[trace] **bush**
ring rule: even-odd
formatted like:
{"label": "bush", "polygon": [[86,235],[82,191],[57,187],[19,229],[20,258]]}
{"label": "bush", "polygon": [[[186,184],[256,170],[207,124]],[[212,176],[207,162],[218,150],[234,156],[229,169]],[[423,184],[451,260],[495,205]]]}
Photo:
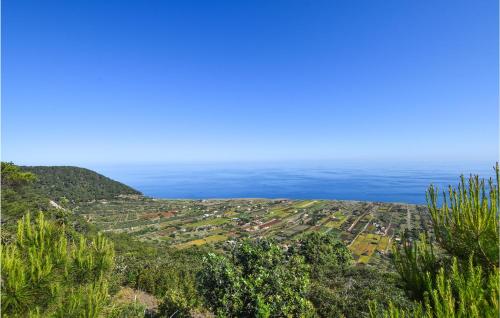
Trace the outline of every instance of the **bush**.
{"label": "bush", "polygon": [[388,305],[392,302],[400,307],[409,308],[413,306],[412,302],[406,297],[405,292],[400,285],[400,279],[396,273],[388,272],[381,272],[380,270],[366,266],[363,267],[353,266],[341,272],[330,272],[319,280],[313,281],[308,297],[315,306],[318,316],[323,317],[344,317],[349,318],[368,317],[370,312],[368,301],[374,301],[384,306]]}
{"label": "bush", "polygon": [[308,268],[304,261],[303,257],[295,255],[290,256],[279,246],[271,241],[263,240],[254,242],[246,240],[234,249],[230,258],[211,253],[204,259],[204,268],[198,276],[199,287],[206,301],[207,306],[219,317],[302,317],[312,316],[314,312],[312,305],[306,298],[309,285]]}
{"label": "bush", "polygon": [[311,268],[311,273],[314,277],[318,277],[326,271],[337,270],[341,270],[345,269],[351,265],[353,261],[352,254],[348,248],[332,234],[328,234],[317,232],[309,232],[304,235],[290,247],[290,253],[303,256],[307,264],[309,264]]}

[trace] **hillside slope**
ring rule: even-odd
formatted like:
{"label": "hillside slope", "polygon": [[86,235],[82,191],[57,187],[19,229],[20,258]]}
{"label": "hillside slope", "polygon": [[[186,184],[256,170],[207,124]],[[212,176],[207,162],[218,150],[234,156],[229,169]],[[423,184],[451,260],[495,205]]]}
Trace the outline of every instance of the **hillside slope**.
{"label": "hillside slope", "polygon": [[140,192],[124,184],[120,183],[88,169],[70,166],[24,166],[20,168],[24,171],[33,173],[37,176],[37,180],[32,186],[34,191],[51,199],[59,202],[64,197],[73,203],[104,199],[111,199],[121,195],[141,195]]}

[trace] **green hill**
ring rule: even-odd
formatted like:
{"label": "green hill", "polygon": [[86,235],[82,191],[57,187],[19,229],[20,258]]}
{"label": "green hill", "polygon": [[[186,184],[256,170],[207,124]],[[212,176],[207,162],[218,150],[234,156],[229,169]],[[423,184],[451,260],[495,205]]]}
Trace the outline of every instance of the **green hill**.
{"label": "green hill", "polygon": [[142,195],[140,192],[122,183],[113,180],[88,169],[70,166],[22,166],[21,169],[26,172],[30,172],[36,175],[37,179],[32,186],[34,191],[56,201],[60,201],[63,197],[73,203],[104,199],[111,199],[121,195]]}

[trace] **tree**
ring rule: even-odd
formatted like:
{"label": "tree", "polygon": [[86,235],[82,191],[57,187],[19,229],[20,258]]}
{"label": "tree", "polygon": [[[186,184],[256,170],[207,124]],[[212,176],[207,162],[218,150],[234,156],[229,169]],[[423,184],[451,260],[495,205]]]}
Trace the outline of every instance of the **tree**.
{"label": "tree", "polygon": [[2,162],[1,165],[1,185],[2,221],[8,220],[9,218],[14,221],[11,225],[15,228],[15,221],[31,210],[39,210],[43,206],[48,205],[48,201],[41,198],[36,195],[31,191],[30,186],[36,179],[35,175],[28,172],[24,172],[17,166],[12,163]]}
{"label": "tree", "polygon": [[443,205],[438,208],[438,190],[431,185],[427,193],[428,207],[431,215],[434,232],[439,245],[451,254],[462,260],[467,260],[472,254],[474,263],[490,269],[498,267],[499,253],[498,243],[499,239],[499,200],[500,194],[498,185],[499,175],[498,162],[495,168],[496,176],[496,185],[490,177],[488,196],[485,187],[485,180],[480,180],[478,176],[471,176],[466,184],[463,175],[457,189],[449,187],[448,196],[443,192]]}
{"label": "tree", "polygon": [[37,176],[29,172],[24,172],[17,166],[10,162],[1,162],[1,183],[2,187],[13,188],[17,188],[35,181]]}
{"label": "tree", "polygon": [[308,267],[305,263],[303,257],[296,255],[288,255],[279,245],[267,240],[261,240],[254,242],[245,240],[233,250],[231,258],[210,253],[204,260],[204,268],[198,276],[199,287],[209,308],[219,317],[306,317],[314,314],[312,305],[306,298],[309,284]]}
{"label": "tree", "polygon": [[2,265],[1,306],[3,316],[21,317],[32,316],[77,317],[98,317],[103,311],[108,300],[108,276],[113,266],[114,251],[112,245],[107,239],[100,235],[89,240],[82,236],[76,241],[71,241],[67,239],[64,227],[54,222],[46,221],[43,213],[39,213],[33,223],[28,213],[18,223],[16,240],[6,245],[2,245],[1,258]]}
{"label": "tree", "polygon": [[[499,233],[499,199],[500,195],[499,180],[499,163],[495,165],[496,181],[489,179],[489,191],[485,191],[485,181],[476,176],[471,176],[466,184],[463,175],[457,189],[449,187],[448,196],[443,192],[443,206],[438,207],[438,191],[430,185],[427,195],[428,206],[438,248],[443,250],[438,257],[429,235],[423,235],[416,241],[403,240],[402,246],[394,250],[396,267],[411,294],[420,302],[413,312],[392,305],[383,313],[383,317],[444,317],[496,317],[500,315],[499,305],[500,277],[498,265]],[[379,316],[377,304],[371,303],[372,317]]]}
{"label": "tree", "polygon": [[304,257],[305,261],[311,266],[311,273],[315,278],[328,270],[340,270],[345,269],[352,264],[353,260],[352,254],[348,248],[332,234],[328,234],[317,232],[309,232],[301,237],[290,249],[290,253],[294,254],[295,253]]}
{"label": "tree", "polygon": [[312,281],[310,291],[307,298],[313,303],[319,317],[323,317],[327,318],[334,317],[353,318],[368,317],[370,309],[366,300],[375,301],[382,306],[387,306],[391,303],[404,308],[412,308],[412,303],[405,294],[405,292],[400,285],[401,280],[397,273],[391,272],[385,272],[370,265],[366,266],[351,266],[342,271],[336,271],[326,272],[324,276],[318,278]]}

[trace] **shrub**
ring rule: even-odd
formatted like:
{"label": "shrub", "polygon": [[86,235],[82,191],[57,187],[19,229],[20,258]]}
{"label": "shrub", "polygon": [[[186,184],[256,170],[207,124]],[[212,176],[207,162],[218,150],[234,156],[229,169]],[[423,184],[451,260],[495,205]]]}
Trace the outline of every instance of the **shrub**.
{"label": "shrub", "polygon": [[301,237],[298,241],[290,247],[290,253],[303,256],[307,264],[311,265],[311,274],[316,277],[329,270],[340,270],[345,269],[352,264],[353,260],[352,254],[348,248],[332,234],[328,234],[317,232],[309,232]]}
{"label": "shrub", "polygon": [[6,245],[2,245],[1,261],[2,285],[2,315],[7,316],[52,315],[58,317],[98,317],[107,301],[108,296],[107,278],[113,265],[114,251],[111,243],[101,235],[89,240],[81,236],[77,244],[67,239],[64,227],[50,221],[46,221],[43,213],[39,213],[35,220],[31,222],[30,214],[25,215],[18,223],[16,240]]}
{"label": "shrub", "polygon": [[204,259],[204,268],[200,273],[198,277],[199,286],[208,306],[218,317],[305,317],[314,315],[312,304],[305,298],[309,286],[308,267],[305,263],[303,257],[295,255],[290,256],[279,246],[271,241],[263,240],[253,242],[246,240],[234,249],[230,258],[211,253]]}

